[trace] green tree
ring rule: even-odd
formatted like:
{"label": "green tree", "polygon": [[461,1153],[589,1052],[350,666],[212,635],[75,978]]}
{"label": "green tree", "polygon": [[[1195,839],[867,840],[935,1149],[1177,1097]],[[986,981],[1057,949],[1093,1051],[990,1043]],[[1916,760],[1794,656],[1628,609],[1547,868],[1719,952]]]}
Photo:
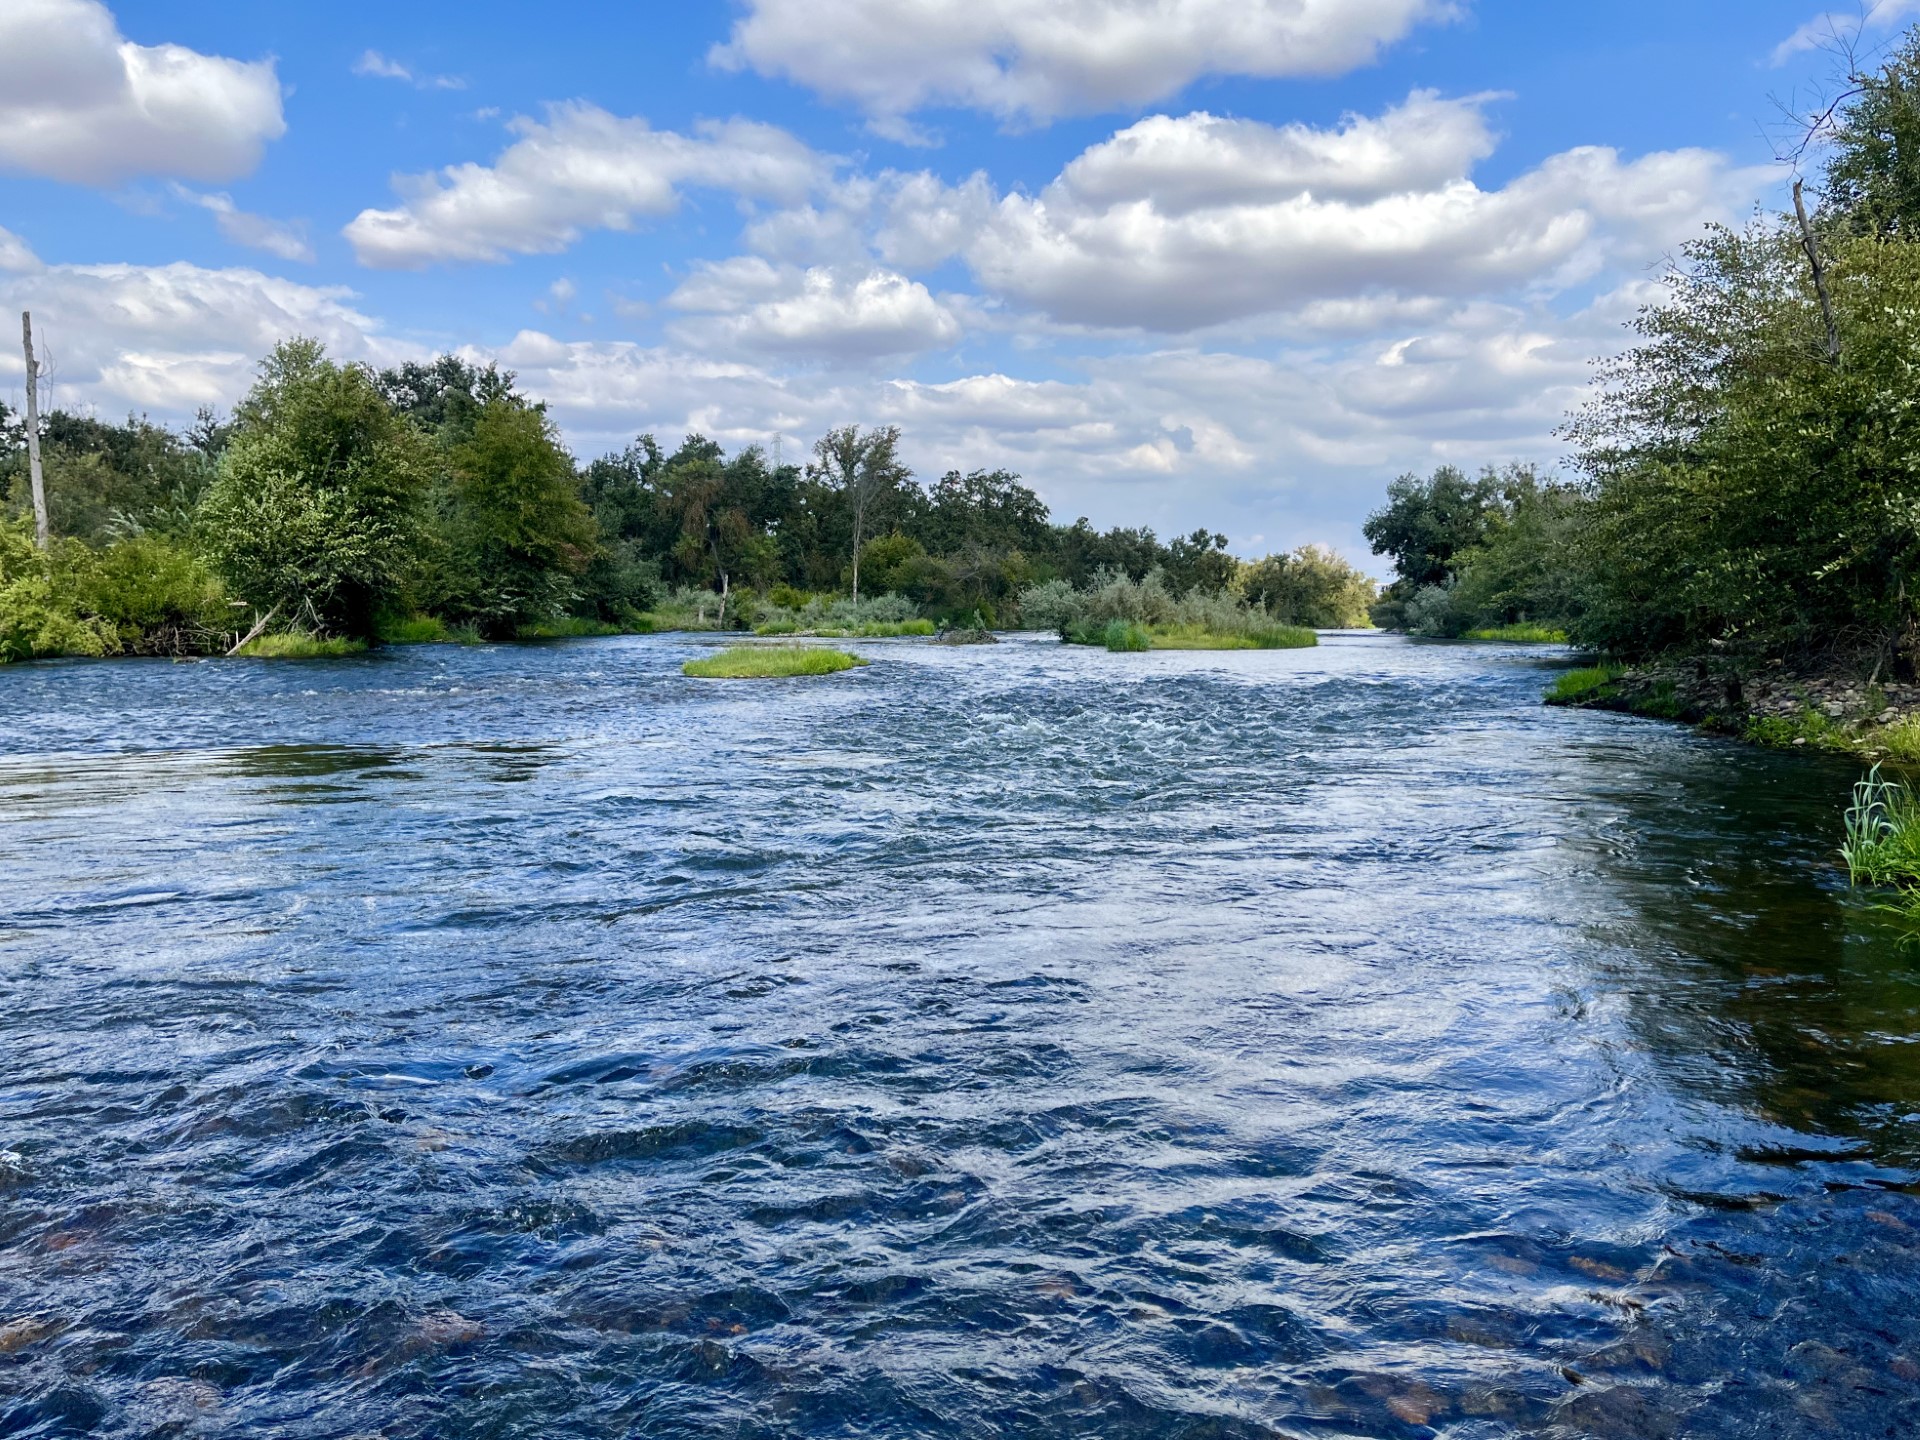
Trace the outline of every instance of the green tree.
{"label": "green tree", "polygon": [[1717,229],[1686,249],[1663,302],[1644,311],[1636,325],[1641,342],[1603,370],[1604,392],[1569,428],[1591,485],[1591,511],[1575,546],[1591,606],[1577,629],[1580,637],[1629,656],[1707,644],[1769,654],[1805,654],[1810,647],[1869,645],[1910,668],[1920,652],[1914,617],[1916,567],[1920,567],[1920,415],[1912,400],[1920,363],[1920,245],[1872,237],[1831,239],[1828,272],[1844,361],[1834,364],[1826,349],[1825,324],[1797,229],[1785,222],[1758,222],[1741,232]]}
{"label": "green tree", "polygon": [[843,426],[830,431],[815,444],[815,462],[809,471],[837,496],[851,520],[851,587],[856,603],[860,592],[860,554],[873,521],[889,519],[913,473],[898,459],[899,427],[881,427],[863,432],[856,426]]}
{"label": "green tree", "polygon": [[543,412],[500,392],[485,401],[471,419],[469,437],[450,452],[454,502],[451,531],[458,609],[488,634],[507,637],[526,624],[558,615],[574,596],[574,583],[592,561],[597,543],[593,517],[577,493],[574,465]]}
{"label": "green tree", "polygon": [[371,638],[376,612],[401,590],[420,548],[430,462],[416,430],[393,413],[367,368],[330,362],[316,340],[285,341],[262,363],[257,383],[235,413],[234,430],[218,473],[199,506],[198,529],[210,559],[238,597],[291,623],[352,638]]}
{"label": "green tree", "polygon": [[1365,627],[1378,589],[1373,581],[1327,547],[1307,545],[1285,554],[1277,554],[1241,568],[1236,587],[1250,604],[1260,605],[1278,622],[1318,629]]}
{"label": "green tree", "polygon": [[1203,528],[1169,543],[1164,564],[1169,584],[1178,593],[1197,590],[1207,594],[1220,594],[1231,584],[1237,572],[1237,563],[1227,552],[1228,538],[1225,534],[1209,532]]}
{"label": "green tree", "polygon": [[1483,543],[1498,520],[1501,483],[1491,471],[1473,479],[1454,466],[1441,466],[1426,481],[1413,474],[1402,475],[1389,486],[1387,505],[1369,517],[1362,528],[1375,553],[1391,557],[1399,579],[1399,588],[1408,595],[1420,588],[1449,585],[1455,574],[1455,557]]}

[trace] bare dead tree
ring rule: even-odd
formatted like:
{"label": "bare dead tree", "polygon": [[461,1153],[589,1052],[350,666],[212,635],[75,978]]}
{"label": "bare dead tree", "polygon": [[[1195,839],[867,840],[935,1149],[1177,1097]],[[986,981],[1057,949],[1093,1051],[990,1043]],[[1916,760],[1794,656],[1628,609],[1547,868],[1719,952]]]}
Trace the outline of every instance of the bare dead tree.
{"label": "bare dead tree", "polygon": [[39,443],[38,384],[41,373],[35,355],[30,311],[22,313],[23,345],[26,369],[26,434],[31,495],[35,518],[37,546],[44,553],[51,547],[41,452]]}
{"label": "bare dead tree", "polygon": [[1841,339],[1818,242],[1803,199],[1803,180],[1795,178],[1792,189],[1795,211],[1801,232],[1802,246],[1808,258],[1826,330],[1828,363],[1837,368],[1841,362]]}

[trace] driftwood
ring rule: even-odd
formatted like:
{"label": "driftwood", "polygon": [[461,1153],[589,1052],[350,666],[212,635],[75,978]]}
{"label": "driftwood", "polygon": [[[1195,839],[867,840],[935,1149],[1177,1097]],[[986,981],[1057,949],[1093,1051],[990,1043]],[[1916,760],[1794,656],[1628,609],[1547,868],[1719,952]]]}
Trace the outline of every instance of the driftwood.
{"label": "driftwood", "polygon": [[258,619],[252,629],[227,652],[229,658],[233,657],[264,632],[277,613],[277,605]]}

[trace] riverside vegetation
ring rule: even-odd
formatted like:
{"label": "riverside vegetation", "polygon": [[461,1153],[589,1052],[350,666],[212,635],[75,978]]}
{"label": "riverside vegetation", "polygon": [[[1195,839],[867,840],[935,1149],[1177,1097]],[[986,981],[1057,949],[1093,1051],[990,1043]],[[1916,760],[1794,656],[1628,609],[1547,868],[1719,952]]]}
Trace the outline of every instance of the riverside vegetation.
{"label": "riverside vegetation", "polygon": [[[1310,547],[1247,564],[1228,554],[1226,536],[1204,530],[1164,543],[1151,530],[1054,524],[1037,493],[1006,471],[951,472],[923,486],[900,460],[898,429],[841,427],[820,438],[806,466],[774,464],[757,446],[733,454],[697,435],[669,453],[651,437],[580,466],[564,448],[542,405],[519,392],[513,375],[451,357],[381,371],[332,361],[313,340],[280,344],[229,421],[205,413],[182,433],[135,418],[119,425],[56,411],[41,422],[54,543],[44,555],[32,543],[21,418],[0,411],[0,661],[60,655],[188,655],[224,652],[251,634],[247,654],[335,655],[382,643],[556,638],[648,630],[738,630],[843,637],[966,635],[1025,624],[1049,628],[1069,602],[1101,617],[1118,587],[1134,587],[1157,643],[1271,644],[1280,627],[1364,623],[1375,587],[1344,560]],[[1045,595],[1037,623],[1022,600]]]}
{"label": "riverside vegetation", "polygon": [[1686,247],[1666,279],[1666,294],[1634,321],[1635,343],[1600,366],[1598,394],[1565,424],[1578,474],[1566,481],[1520,465],[1469,475],[1453,467],[1397,480],[1365,529],[1376,551],[1391,558],[1397,576],[1373,611],[1378,624],[1436,638],[1565,639],[1606,659],[1606,667],[1561,678],[1551,697],[1556,703],[1610,706],[1699,723],[1768,744],[1856,751],[1920,762],[1920,414],[1912,403],[1920,348],[1920,29],[1913,29],[1874,66],[1852,66],[1839,87],[1840,102],[1799,147],[1821,167],[1794,212],[1707,232]]}

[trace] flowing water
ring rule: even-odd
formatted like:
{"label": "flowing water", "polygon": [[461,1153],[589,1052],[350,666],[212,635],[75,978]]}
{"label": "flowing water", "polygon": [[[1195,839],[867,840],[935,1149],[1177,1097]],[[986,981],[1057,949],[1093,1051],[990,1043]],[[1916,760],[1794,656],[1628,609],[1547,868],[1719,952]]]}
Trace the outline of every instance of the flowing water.
{"label": "flowing water", "polygon": [[1028,638],[986,649],[875,642],[870,669],[828,680],[723,684],[682,679],[684,636],[467,650],[425,646],[332,663],[56,663],[0,673],[0,1435],[399,1437],[1101,1437],[1914,1436],[1920,1419],[1920,962],[1834,867],[1851,766],[1747,750],[1651,722],[1539,707],[1551,661],[1537,652],[1336,635],[1315,652],[1118,656]]}

